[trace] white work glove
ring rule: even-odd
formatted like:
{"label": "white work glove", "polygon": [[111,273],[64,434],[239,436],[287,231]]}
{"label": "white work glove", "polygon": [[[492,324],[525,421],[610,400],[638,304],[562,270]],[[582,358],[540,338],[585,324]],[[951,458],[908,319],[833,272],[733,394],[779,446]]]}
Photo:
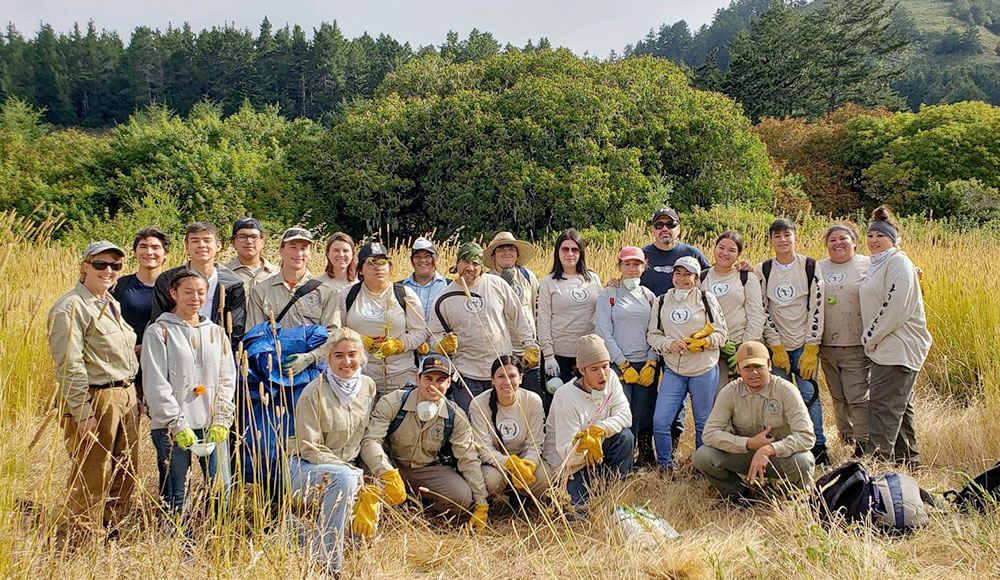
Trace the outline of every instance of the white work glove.
{"label": "white work glove", "polygon": [[558,363],[554,357],[547,357],[544,364],[545,372],[547,376],[555,377],[560,375],[560,368]]}
{"label": "white work glove", "polygon": [[315,363],[316,359],[312,353],[302,353],[300,354],[293,354],[284,358],[282,368],[284,372],[291,372],[292,375],[297,375],[306,369],[306,368]]}

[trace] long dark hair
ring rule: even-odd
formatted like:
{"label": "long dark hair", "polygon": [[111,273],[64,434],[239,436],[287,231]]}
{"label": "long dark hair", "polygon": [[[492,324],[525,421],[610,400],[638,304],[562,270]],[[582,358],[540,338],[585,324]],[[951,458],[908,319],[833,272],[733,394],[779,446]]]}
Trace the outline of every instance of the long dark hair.
{"label": "long dark hair", "polygon": [[569,228],[562,233],[557,239],[555,245],[553,264],[551,272],[554,279],[559,280],[565,279],[563,267],[559,257],[559,250],[562,244],[567,240],[572,241],[577,245],[580,251],[580,255],[576,267],[577,273],[583,276],[585,281],[590,282],[591,278],[590,272],[586,265],[585,255],[586,253],[582,239],[579,232],[574,228]]}
{"label": "long dark hair", "polygon": [[185,268],[175,273],[171,278],[169,284],[169,288],[176,291],[184,280],[190,278],[195,278],[205,282],[206,286],[208,285],[208,280],[200,271],[190,268]]}
{"label": "long dark hair", "polygon": [[516,357],[512,355],[502,355],[494,361],[492,365],[490,374],[491,380],[498,369],[504,366],[514,366],[518,370],[519,374],[523,376],[525,372],[524,366],[519,357]]}
{"label": "long dark hair", "polygon": [[744,245],[744,241],[741,235],[737,231],[729,230],[719,235],[715,243],[716,247],[724,239],[728,239],[732,241],[737,245],[738,251],[738,255],[742,255]]}
{"label": "long dark hair", "polygon": [[347,280],[354,283],[357,279],[357,273],[358,269],[356,244],[351,236],[343,232],[336,232],[331,237],[326,244],[324,252],[324,257],[327,263],[325,271],[328,276],[332,278],[335,276],[333,266],[327,257],[330,248],[334,242],[341,241],[348,243],[351,246],[352,258],[348,265],[347,274]]}

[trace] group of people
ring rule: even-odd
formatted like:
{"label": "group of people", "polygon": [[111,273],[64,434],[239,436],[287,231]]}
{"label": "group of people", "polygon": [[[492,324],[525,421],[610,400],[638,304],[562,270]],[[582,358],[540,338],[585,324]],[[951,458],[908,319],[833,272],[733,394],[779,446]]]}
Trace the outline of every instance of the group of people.
{"label": "group of people", "polygon": [[79,283],[49,310],[50,348],[59,383],[58,400],[67,447],[73,460],[64,530],[95,534],[124,517],[135,481],[140,413],[148,413],[164,506],[174,517],[188,513],[186,485],[193,453],[224,501],[231,480],[230,449],[245,437],[236,407],[251,386],[239,370],[242,337],[260,324],[321,327],[327,338],[320,346],[282,355],[280,371],[293,377],[311,368],[319,371],[292,406],[294,433],[281,448],[289,497],[309,509],[293,510],[303,542],[313,547],[332,572],[339,569],[345,535],[373,536],[381,507],[416,500],[434,515],[465,516],[473,530],[486,526],[491,497],[568,497],[570,514],[580,514],[595,481],[626,476],[636,464],[671,474],[689,395],[695,428],[693,465],[730,501],[753,497],[767,477],[805,488],[812,484],[814,464],[828,462],[817,380],[821,367],[832,396],[839,435],[855,452],[918,466],[912,387],[930,346],[917,271],[899,247],[899,227],[886,208],[876,210],[866,236],[870,257],[858,253],[859,232],[851,224],[833,224],[825,234],[830,257],[819,261],[796,253],[796,225],[780,218],[768,230],[774,256],[754,266],[742,259],[743,239],[731,230],[716,239],[713,264],[696,248],[680,241],[680,216],[664,207],[650,221],[651,245],[623,248],[618,256],[618,275],[605,283],[586,264],[586,247],[576,229],[557,237],[550,273],[540,280],[524,266],[536,249],[508,232],[499,232],[485,248],[472,241],[461,245],[449,279],[439,273],[437,245],[421,236],[410,249],[413,273],[400,282],[390,280],[391,257],[379,241],[357,247],[350,236],[338,232],[325,243],[326,270],[316,278],[308,269],[315,241],[310,231],[293,226],[281,235],[278,266],[264,259],[265,229],[254,217],[236,221],[230,240],[238,256],[225,266],[215,260],[223,242],[215,226],[200,221],[187,227],[184,238],[185,265],[164,270],[171,239],[153,226],[136,232],[133,244],[137,273],[119,278],[126,252],[108,241],[92,242],[82,254]]}

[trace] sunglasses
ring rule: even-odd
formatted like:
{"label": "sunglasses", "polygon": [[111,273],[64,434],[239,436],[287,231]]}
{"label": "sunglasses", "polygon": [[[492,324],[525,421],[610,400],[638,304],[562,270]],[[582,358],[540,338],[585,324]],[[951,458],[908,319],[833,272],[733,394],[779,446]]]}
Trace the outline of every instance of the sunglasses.
{"label": "sunglasses", "polygon": [[114,271],[120,271],[123,266],[123,262],[117,261],[112,262],[100,260],[95,260],[88,263],[94,268],[99,271],[103,271],[110,267]]}
{"label": "sunglasses", "polygon": [[652,229],[659,230],[666,228],[673,229],[679,225],[679,223],[675,221],[658,221],[652,224]]}
{"label": "sunglasses", "polygon": [[377,268],[390,265],[390,261],[388,258],[380,257],[370,258],[365,262],[373,267]]}

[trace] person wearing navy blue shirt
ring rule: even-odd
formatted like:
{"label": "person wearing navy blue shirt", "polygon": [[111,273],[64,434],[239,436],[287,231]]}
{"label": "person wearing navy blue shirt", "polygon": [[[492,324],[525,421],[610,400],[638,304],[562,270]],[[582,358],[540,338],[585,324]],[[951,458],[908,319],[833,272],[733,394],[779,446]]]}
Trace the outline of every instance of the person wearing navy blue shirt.
{"label": "person wearing navy blue shirt", "polygon": [[654,242],[643,248],[648,265],[641,278],[641,285],[651,290],[657,297],[664,294],[673,287],[672,275],[674,263],[681,257],[688,256],[694,257],[701,265],[703,270],[711,267],[705,256],[699,249],[679,241],[680,224],[677,212],[671,208],[661,208],[655,212],[651,221],[651,235]]}
{"label": "person wearing navy blue shirt", "polygon": [[[135,331],[137,338],[135,349],[137,359],[141,353],[143,332],[150,321],[153,301],[155,279],[162,273],[169,252],[170,240],[168,236],[156,227],[145,227],[136,233],[133,243],[133,253],[138,265],[137,273],[121,277],[112,292],[112,296],[120,303],[122,317]],[[143,398],[141,384],[141,368],[135,379],[137,395],[140,405]]]}

